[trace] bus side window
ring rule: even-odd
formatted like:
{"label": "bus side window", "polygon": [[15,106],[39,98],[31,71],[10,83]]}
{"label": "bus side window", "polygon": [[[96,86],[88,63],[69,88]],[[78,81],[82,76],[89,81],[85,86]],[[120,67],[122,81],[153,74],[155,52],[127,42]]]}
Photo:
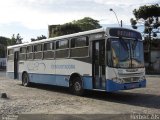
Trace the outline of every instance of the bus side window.
{"label": "bus side window", "polygon": [[14,58],[13,49],[8,49],[8,60],[14,60]]}
{"label": "bus side window", "polygon": [[44,55],[43,53],[43,58],[46,59],[54,58],[54,42],[47,42],[49,43],[44,43],[43,47]]}
{"label": "bus side window", "polygon": [[38,45],[34,45],[34,59],[42,59],[42,53],[43,55],[42,48],[42,44],[36,44]]}
{"label": "bus side window", "polygon": [[27,46],[27,52],[26,50],[27,56],[28,61],[29,60],[33,59],[33,46]]}
{"label": "bus side window", "polygon": [[28,48],[24,47],[21,47],[20,49],[19,60],[26,60],[26,49]]}
{"label": "bus side window", "polygon": [[58,58],[68,58],[69,56],[69,40],[67,39],[63,39],[65,40],[60,40],[56,41],[56,48],[55,57]]}
{"label": "bus side window", "polygon": [[79,36],[81,37],[72,38],[71,41],[71,45],[70,56],[73,57],[88,57],[89,55],[89,46],[88,48],[89,44],[89,38],[86,36]]}

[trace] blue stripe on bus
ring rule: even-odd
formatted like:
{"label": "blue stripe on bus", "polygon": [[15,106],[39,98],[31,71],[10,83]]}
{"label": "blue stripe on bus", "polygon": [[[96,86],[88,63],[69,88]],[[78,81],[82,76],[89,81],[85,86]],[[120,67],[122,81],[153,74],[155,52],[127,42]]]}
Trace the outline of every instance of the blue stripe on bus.
{"label": "blue stripe on bus", "polygon": [[137,88],[146,87],[146,80],[144,79],[143,81],[139,82],[131,83],[127,83],[121,84],[113,82],[113,80],[107,80],[106,83],[106,90],[107,92],[111,92],[121,90],[125,90]]}
{"label": "blue stripe on bus", "polygon": [[[30,82],[37,83],[52,85],[62,86],[69,87],[69,75],[64,75],[48,74],[40,74],[32,73],[28,73],[29,75]],[[83,85],[84,89],[92,89],[92,77],[90,76],[83,76]],[[8,72],[10,73],[7,73],[9,78],[14,79],[14,73],[12,72]],[[19,80],[22,80],[22,73],[19,73]]]}
{"label": "blue stripe on bus", "polygon": [[[31,73],[29,74],[30,80],[31,82],[38,83],[53,85],[55,85],[69,87],[69,80],[68,82],[69,75],[63,75],[47,74],[39,74]],[[136,88],[146,87],[146,80],[144,79],[143,81],[135,83],[131,83],[121,84],[116,83],[112,80],[106,80],[106,90],[107,92],[111,92],[120,90],[124,90]],[[91,76],[83,76],[83,85],[84,89],[88,89],[92,90],[93,89],[92,78]],[[7,76],[12,79],[14,79],[14,73],[12,72],[7,72]],[[19,78],[21,79],[20,75],[21,76],[22,76],[20,72],[19,74]]]}
{"label": "blue stripe on bus", "polygon": [[[69,87],[69,75],[63,75],[47,74],[36,74],[30,73],[29,75],[31,82],[38,83],[53,85],[55,85]],[[92,89],[92,77],[88,76],[83,76],[83,85],[84,89]]]}
{"label": "blue stripe on bus", "polygon": [[92,78],[91,76],[84,76],[83,79],[83,85],[84,89],[89,89],[89,90],[93,89]]}
{"label": "blue stripe on bus", "polygon": [[[68,86],[68,82],[67,82],[63,79],[68,76],[58,76],[50,74],[43,74],[29,73],[29,76],[30,82],[37,83],[45,84],[54,85],[64,86]],[[58,79],[57,81],[55,80]],[[59,79],[59,83],[58,81]]]}

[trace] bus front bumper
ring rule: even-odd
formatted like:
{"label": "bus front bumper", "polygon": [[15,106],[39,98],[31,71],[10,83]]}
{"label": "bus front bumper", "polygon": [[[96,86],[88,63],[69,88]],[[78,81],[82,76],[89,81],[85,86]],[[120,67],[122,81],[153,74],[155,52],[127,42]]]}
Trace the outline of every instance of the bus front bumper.
{"label": "bus front bumper", "polygon": [[111,92],[119,90],[125,90],[137,88],[141,88],[146,87],[146,79],[143,80],[139,82],[131,83],[122,83],[122,84],[114,82],[113,80],[107,80],[106,83],[106,90],[107,92]]}

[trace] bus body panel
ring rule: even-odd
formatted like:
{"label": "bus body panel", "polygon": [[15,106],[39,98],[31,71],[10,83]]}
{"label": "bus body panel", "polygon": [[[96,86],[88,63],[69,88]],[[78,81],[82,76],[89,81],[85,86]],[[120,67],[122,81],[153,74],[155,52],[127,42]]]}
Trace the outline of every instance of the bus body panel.
{"label": "bus body panel", "polygon": [[[23,72],[27,72],[29,76],[30,82],[37,83],[54,85],[63,86],[69,87],[69,78],[72,73],[76,73],[77,71],[80,73],[81,73],[83,80],[83,85],[85,89],[92,89],[92,68],[91,70],[92,65],[89,63],[87,63],[80,61],[72,59],[65,59],[65,62],[61,59],[57,60],[44,60],[42,61],[38,60],[30,61],[32,60],[26,61],[20,61],[19,64],[19,80],[23,79],[22,78],[22,74]],[[12,69],[11,71],[7,71],[8,75],[8,77],[14,79],[14,72]],[[9,66],[13,68],[13,63],[8,62]],[[85,65],[85,71],[83,67],[80,67],[84,65]],[[55,63],[56,61],[56,65]]]}

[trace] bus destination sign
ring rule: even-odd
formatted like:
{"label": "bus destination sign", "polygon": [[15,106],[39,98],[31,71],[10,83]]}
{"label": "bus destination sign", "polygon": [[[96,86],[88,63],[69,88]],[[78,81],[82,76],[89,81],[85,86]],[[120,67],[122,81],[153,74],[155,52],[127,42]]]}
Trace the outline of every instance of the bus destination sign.
{"label": "bus destination sign", "polygon": [[110,36],[123,37],[134,38],[138,39],[142,39],[141,34],[135,31],[130,30],[126,29],[122,29],[121,27],[121,29],[117,28],[111,28],[109,32]]}

